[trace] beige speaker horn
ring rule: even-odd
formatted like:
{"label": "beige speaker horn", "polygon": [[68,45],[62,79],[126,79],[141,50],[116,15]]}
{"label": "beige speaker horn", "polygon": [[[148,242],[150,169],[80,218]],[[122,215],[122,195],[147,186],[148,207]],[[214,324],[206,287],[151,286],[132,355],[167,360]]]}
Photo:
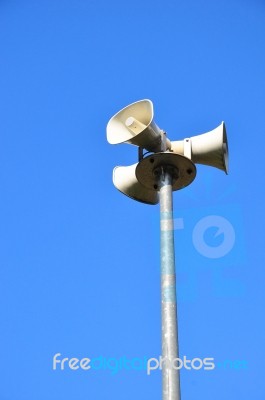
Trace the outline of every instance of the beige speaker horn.
{"label": "beige speaker horn", "polygon": [[133,199],[144,203],[153,205],[158,203],[159,199],[157,190],[148,189],[144,186],[137,180],[135,171],[138,163],[132,165],[128,166],[118,166],[114,168],[113,173],[113,182],[115,187],[121,192],[127,196]]}
{"label": "beige speaker horn", "polygon": [[152,152],[166,151],[168,147],[168,142],[164,132],[155,123],[153,119],[154,117],[153,104],[150,100],[146,99],[145,100],[141,100],[131,104],[121,110],[110,119],[107,125],[107,139],[110,144],[118,144],[125,143],[132,144]]}
{"label": "beige speaker horn", "polygon": [[188,138],[178,141],[171,141],[171,149],[174,153],[183,155],[191,159],[191,161],[197,164],[202,164],[212,166],[222,170],[228,175],[228,145],[225,124],[223,121],[218,127],[211,131],[206,133]]}

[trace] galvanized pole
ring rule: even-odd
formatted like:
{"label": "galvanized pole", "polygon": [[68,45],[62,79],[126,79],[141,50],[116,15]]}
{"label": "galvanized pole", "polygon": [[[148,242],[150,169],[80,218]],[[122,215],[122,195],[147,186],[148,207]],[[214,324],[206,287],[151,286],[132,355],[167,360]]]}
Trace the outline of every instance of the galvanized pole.
{"label": "galvanized pole", "polygon": [[160,223],[161,245],[161,295],[162,317],[162,372],[163,400],[180,400],[180,379],[177,359],[179,357],[178,344],[177,313],[176,292],[175,258],[174,253],[174,228],[173,213],[172,190],[172,180],[175,172],[169,167],[160,167]]}

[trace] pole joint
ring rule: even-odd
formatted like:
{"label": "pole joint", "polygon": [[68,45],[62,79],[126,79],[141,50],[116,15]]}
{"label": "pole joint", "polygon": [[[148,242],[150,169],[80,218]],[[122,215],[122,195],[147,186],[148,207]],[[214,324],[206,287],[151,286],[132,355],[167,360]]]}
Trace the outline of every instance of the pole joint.
{"label": "pole joint", "polygon": [[159,189],[164,186],[169,185],[173,185],[174,182],[178,179],[179,175],[179,170],[175,166],[169,165],[159,165],[153,169],[153,174],[156,179],[157,183],[156,182],[158,190]]}

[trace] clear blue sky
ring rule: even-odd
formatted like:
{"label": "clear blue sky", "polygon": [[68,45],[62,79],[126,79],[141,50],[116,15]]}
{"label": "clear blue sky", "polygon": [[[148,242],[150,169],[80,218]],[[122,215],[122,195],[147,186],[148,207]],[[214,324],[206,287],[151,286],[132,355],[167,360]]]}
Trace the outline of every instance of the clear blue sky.
{"label": "clear blue sky", "polygon": [[[121,371],[113,375],[110,370],[68,371],[52,371],[52,356],[58,352],[67,357],[141,357],[158,357],[160,352],[159,207],[137,203],[119,193],[112,184],[112,170],[115,165],[128,165],[136,162],[136,148],[126,145],[112,146],[107,143],[105,129],[109,118],[126,104],[149,97],[154,102],[156,122],[175,140],[209,131],[225,120],[229,139],[230,155],[230,172],[228,176],[214,168],[199,166],[196,181],[188,188],[174,194],[175,214],[184,224],[184,229],[176,231],[180,353],[189,357],[214,357],[219,364],[227,360],[244,360],[248,369],[217,368],[213,371],[181,371],[183,400],[250,400],[265,400],[264,374],[264,299],[264,167],[265,123],[264,113],[265,91],[265,5],[263,0],[153,0],[128,2],[99,0],[1,0],[0,5],[1,54],[0,59],[0,166],[1,254],[0,258],[1,334],[1,400],[60,400],[107,399],[124,400],[161,399],[161,378],[158,371],[148,377],[144,371]],[[233,228],[236,242],[224,257],[212,259],[198,252],[192,238],[195,224],[211,215],[222,216]],[[225,239],[225,233],[215,236],[216,227],[209,226],[204,239],[208,246],[218,248]]]}

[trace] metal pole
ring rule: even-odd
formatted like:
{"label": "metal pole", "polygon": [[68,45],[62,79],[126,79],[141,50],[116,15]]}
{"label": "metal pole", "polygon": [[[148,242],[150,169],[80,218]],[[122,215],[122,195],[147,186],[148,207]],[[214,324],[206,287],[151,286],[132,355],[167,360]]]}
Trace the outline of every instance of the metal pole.
{"label": "metal pole", "polygon": [[[174,230],[173,213],[172,190],[172,177],[173,171],[168,167],[161,167],[160,172],[160,224],[161,246],[161,295],[162,317],[162,372],[163,400],[180,400],[180,381],[179,370],[175,368],[178,367],[178,363],[175,359],[179,357],[178,344],[177,314],[176,291],[175,259],[174,254]],[[176,366],[173,368],[172,365]]]}

